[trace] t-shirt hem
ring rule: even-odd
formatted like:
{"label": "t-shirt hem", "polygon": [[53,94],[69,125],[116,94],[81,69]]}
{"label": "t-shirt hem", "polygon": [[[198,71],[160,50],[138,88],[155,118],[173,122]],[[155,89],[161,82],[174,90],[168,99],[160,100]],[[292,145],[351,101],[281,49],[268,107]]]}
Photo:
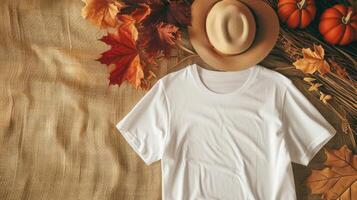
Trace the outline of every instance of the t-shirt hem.
{"label": "t-shirt hem", "polygon": [[116,126],[116,127],[127,142],[139,157],[143,160],[146,165],[149,165],[153,162],[149,161],[146,157],[145,158],[142,152],[139,148],[139,146],[134,142],[139,140],[128,130],[127,131],[124,127],[123,128],[119,122]]}
{"label": "t-shirt hem", "polygon": [[302,158],[302,165],[307,166],[310,162],[315,156],[323,146],[325,146],[332,137],[334,137],[337,131],[334,127],[330,126],[327,130],[327,131],[322,133],[309,144],[305,153],[303,157]]}

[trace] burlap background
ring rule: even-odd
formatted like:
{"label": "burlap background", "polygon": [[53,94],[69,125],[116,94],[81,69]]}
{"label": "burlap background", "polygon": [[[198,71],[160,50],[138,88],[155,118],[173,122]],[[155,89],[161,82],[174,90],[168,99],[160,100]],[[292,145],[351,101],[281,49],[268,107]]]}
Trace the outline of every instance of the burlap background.
{"label": "burlap background", "polygon": [[[135,90],[131,87],[108,87],[107,68],[93,60],[108,47],[97,41],[104,33],[79,16],[84,3],[79,0],[1,0],[0,5],[0,199],[37,199],[126,199],[161,199],[161,178],[160,163],[158,162],[149,167],[144,164],[115,129],[115,125],[132,107],[145,92]],[[299,199],[313,199],[317,197],[309,197],[303,182],[310,170],[302,166],[294,165],[297,192]],[[305,93],[333,125],[340,131],[338,119],[317,100]],[[343,143],[349,143],[349,138],[340,134],[327,145],[337,147]],[[161,63],[161,75],[166,73],[175,61]],[[310,166],[318,167],[317,161],[324,160],[321,151]]]}

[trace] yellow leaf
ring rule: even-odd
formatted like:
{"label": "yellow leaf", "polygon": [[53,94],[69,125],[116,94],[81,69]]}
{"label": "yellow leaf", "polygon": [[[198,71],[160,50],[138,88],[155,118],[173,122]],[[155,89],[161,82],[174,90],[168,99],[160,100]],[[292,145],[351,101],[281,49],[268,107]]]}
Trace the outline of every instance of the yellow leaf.
{"label": "yellow leaf", "polygon": [[300,59],[293,63],[293,65],[298,69],[299,69],[305,73],[312,74],[316,71],[316,67],[312,63],[305,59]]}
{"label": "yellow leaf", "polygon": [[309,91],[318,91],[318,88],[323,85],[319,83],[315,83],[317,84],[313,84],[308,90]]}
{"label": "yellow leaf", "polygon": [[349,200],[354,200],[357,196],[357,156],[352,154],[351,150],[348,149],[347,145],[343,145],[339,150],[325,149],[325,151],[327,158],[324,164],[326,167],[320,170],[312,170],[311,175],[307,179],[305,183],[311,190],[311,194],[317,194],[321,195],[322,199],[330,200],[334,199]]}
{"label": "yellow leaf", "polygon": [[330,67],[328,63],[324,60],[324,54],[325,56],[324,50],[321,45],[314,45],[314,51],[313,51],[309,48],[304,48],[302,49],[303,57],[302,59],[299,59],[293,63],[294,66],[305,73],[312,74],[317,71],[322,75],[324,75],[329,72],[330,72]]}
{"label": "yellow leaf", "polygon": [[82,17],[90,21],[95,25],[101,28],[108,28],[112,27],[113,28],[117,26],[118,24],[116,17],[116,16],[120,10],[120,9],[124,7],[124,4],[118,2],[113,0],[81,0],[86,4],[85,6],[82,10]]}
{"label": "yellow leaf", "polygon": [[317,54],[315,53],[309,48],[304,48],[303,47],[302,52],[305,58],[314,58],[318,56],[319,55],[315,55]]}
{"label": "yellow leaf", "polygon": [[332,97],[331,95],[327,95],[321,92],[320,93],[320,100],[325,104],[327,104],[327,101],[333,98]]}
{"label": "yellow leaf", "polygon": [[314,45],[314,50],[320,59],[324,59],[324,55],[325,55],[323,47],[320,45],[315,45],[314,43],[313,47]]}
{"label": "yellow leaf", "polygon": [[306,76],[303,80],[311,84],[314,84],[312,82],[316,80],[315,78],[307,77]]}

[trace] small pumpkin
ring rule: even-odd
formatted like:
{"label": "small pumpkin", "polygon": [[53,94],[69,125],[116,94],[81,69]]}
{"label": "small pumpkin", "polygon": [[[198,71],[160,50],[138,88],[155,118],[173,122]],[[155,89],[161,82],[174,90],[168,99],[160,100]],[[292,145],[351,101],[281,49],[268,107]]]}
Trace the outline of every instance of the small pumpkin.
{"label": "small pumpkin", "polygon": [[312,22],[316,15],[316,8],[314,0],[279,0],[278,5],[278,13],[279,17],[282,22],[287,24],[289,27],[294,28],[300,28],[302,29],[306,27]]}
{"label": "small pumpkin", "polygon": [[332,7],[325,10],[321,16],[319,24],[319,31],[323,36],[325,41],[333,45],[346,45],[356,40],[357,38],[357,14],[353,13],[352,6],[347,7],[342,4],[337,4]]}

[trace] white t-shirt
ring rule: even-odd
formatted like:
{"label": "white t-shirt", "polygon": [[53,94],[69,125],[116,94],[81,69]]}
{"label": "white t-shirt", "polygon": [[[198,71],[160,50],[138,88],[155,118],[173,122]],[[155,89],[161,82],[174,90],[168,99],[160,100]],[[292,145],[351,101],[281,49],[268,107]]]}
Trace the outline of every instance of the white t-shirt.
{"label": "white t-shirt", "polygon": [[320,113],[294,85],[292,81],[279,73],[258,65],[239,71],[224,72],[208,70],[194,64],[185,68],[167,75],[160,79],[116,126],[126,140],[140,157],[148,165],[155,161],[161,160],[162,174],[162,199],[167,200],[191,200],[204,199],[227,200],[231,199],[242,200],[292,200],[296,198],[294,179],[291,162],[299,163],[306,166],[314,156],[334,135],[336,131]]}

